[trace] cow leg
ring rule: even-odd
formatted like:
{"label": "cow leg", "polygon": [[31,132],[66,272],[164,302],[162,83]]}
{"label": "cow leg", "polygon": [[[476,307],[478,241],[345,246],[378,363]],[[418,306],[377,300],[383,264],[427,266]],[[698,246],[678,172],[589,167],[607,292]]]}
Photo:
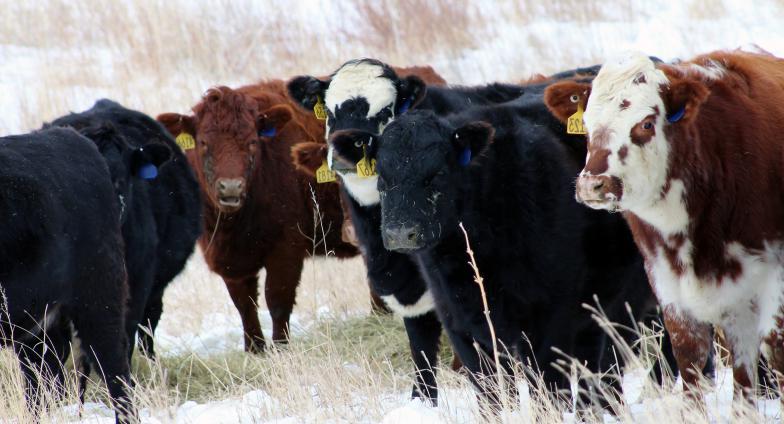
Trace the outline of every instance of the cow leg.
{"label": "cow leg", "polygon": [[272,250],[265,263],[267,274],[264,288],[266,301],[273,323],[273,342],[278,343],[287,343],[289,338],[289,319],[295,303],[296,291],[299,284],[304,261],[303,253],[289,244],[290,248],[279,246]]}
{"label": "cow leg", "polygon": [[684,385],[684,390],[693,397],[699,397],[696,385],[700,377],[700,372],[706,365],[712,345],[712,328],[710,324],[698,321],[684,311],[676,311],[674,305],[667,305],[663,310],[665,326],[670,334],[674,354]]}
{"label": "cow leg", "polygon": [[144,313],[142,321],[142,325],[147,327],[147,330],[141,330],[139,333],[139,341],[140,349],[149,359],[155,359],[154,340],[153,336],[161,317],[163,308],[163,290],[156,290],[149,298]]}
{"label": "cow leg", "polygon": [[74,325],[76,334],[81,340],[85,351],[96,365],[96,369],[102,376],[106,384],[117,414],[117,422],[134,422],[138,421],[128,390],[132,381],[130,377],[130,364],[128,359],[126,334],[124,330],[124,317],[115,311],[122,311],[120,304],[97,307],[83,305],[74,318]]}
{"label": "cow leg", "polygon": [[258,280],[256,275],[239,279],[231,279],[224,277],[224,281],[229,292],[231,298],[240,315],[243,327],[244,335],[244,348],[246,352],[255,353],[262,353],[265,348],[265,342],[258,315],[258,308],[257,304],[258,292]]}
{"label": "cow leg", "polygon": [[408,337],[411,353],[415,364],[416,378],[412,393],[412,398],[418,398],[429,401],[433,406],[437,406],[437,386],[435,365],[437,365],[439,344],[442,327],[434,311],[415,317],[407,317],[403,320]]}
{"label": "cow leg", "polygon": [[724,327],[725,338],[732,356],[733,372],[736,393],[751,401],[755,393],[757,374],[757,368],[759,360],[759,350],[760,340],[757,331],[759,319],[754,313],[735,318],[733,327]]}

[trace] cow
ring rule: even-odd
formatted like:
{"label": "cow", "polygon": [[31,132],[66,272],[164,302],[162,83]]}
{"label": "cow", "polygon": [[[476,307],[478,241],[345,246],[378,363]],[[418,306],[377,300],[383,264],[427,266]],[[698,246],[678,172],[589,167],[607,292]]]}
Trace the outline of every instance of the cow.
{"label": "cow", "polygon": [[638,53],[625,54],[604,64],[592,85],[583,119],[589,136],[589,155],[576,183],[576,199],[591,208],[623,213],[644,257],[650,282],[663,308],[666,328],[672,334],[675,353],[683,380],[693,394],[698,375],[692,371],[703,366],[711,346],[711,325],[722,328],[733,356],[733,373],[736,386],[749,396],[752,387],[760,348],[774,371],[784,371],[783,307],[782,303],[784,252],[784,197],[780,196],[783,178],[784,145],[780,141],[784,126],[784,60],[768,54],[737,51],[716,51],[673,65],[657,63]]}
{"label": "cow", "polygon": [[[287,84],[290,94],[305,109],[326,107],[328,147],[301,144],[293,153],[295,161],[312,170],[321,163],[325,154],[330,168],[335,171],[347,196],[357,237],[368,253],[368,274],[371,282],[390,307],[404,318],[417,373],[417,377],[412,393],[413,397],[428,398],[434,405],[438,399],[434,368],[441,327],[435,312],[432,297],[420,275],[416,264],[409,255],[384,249],[380,231],[381,213],[375,175],[363,179],[356,173],[357,165],[366,154],[366,145],[358,140],[354,144],[348,145],[337,155],[330,140],[351,131],[363,131],[371,135],[378,135],[394,119],[412,109],[430,109],[443,114],[476,104],[499,103],[517,98],[528,92],[541,92],[541,86],[523,86],[497,83],[478,87],[441,87],[428,82],[415,75],[399,75],[395,68],[374,59],[360,59],[347,62],[327,79],[306,76],[296,77]],[[584,143],[579,143],[583,153],[576,155],[584,157]]]}
{"label": "cow", "polygon": [[[129,344],[129,358],[133,352],[138,331],[142,351],[151,357],[155,356],[153,335],[162,313],[164,289],[181,272],[194,249],[202,228],[201,205],[199,186],[185,156],[165,129],[156,121],[143,113],[128,109],[111,100],[103,99],[96,102],[92,108],[79,113],[72,113],[55,120],[46,126],[72,127],[94,142],[108,164],[121,209],[122,232],[125,246],[125,257],[130,293],[126,319],[126,328]],[[140,326],[148,329],[139,331]]]}
{"label": "cow", "polygon": [[[39,412],[42,400],[41,385],[52,387],[61,392],[64,387],[64,363],[71,336],[100,368],[116,411],[117,422],[131,421],[136,416],[127,390],[131,382],[125,328],[125,310],[128,291],[123,253],[119,203],[112,184],[110,171],[94,144],[73,130],[56,128],[27,134],[0,138],[0,219],[4,226],[0,238],[0,291],[4,300],[0,312],[0,345],[13,347],[20,361],[27,385],[27,399],[32,409]],[[64,333],[59,330],[66,324],[70,331]]]}
{"label": "cow", "polygon": [[317,184],[313,178],[295,170],[290,158],[291,145],[298,142],[318,140],[323,137],[323,123],[294,107],[282,80],[271,80],[234,89],[222,86],[209,89],[190,115],[167,113],[157,117],[173,136],[186,138],[192,145],[186,144],[188,158],[196,173],[202,191],[205,232],[198,241],[209,268],[222,277],[242,320],[245,351],[259,353],[266,349],[257,311],[258,285],[257,274],[262,267],[266,270],[265,297],[273,323],[272,341],[283,343],[289,338],[289,321],[305,257],[309,255],[324,255],[347,258],[359,253],[354,246],[341,240],[342,211],[337,187],[333,184]]}

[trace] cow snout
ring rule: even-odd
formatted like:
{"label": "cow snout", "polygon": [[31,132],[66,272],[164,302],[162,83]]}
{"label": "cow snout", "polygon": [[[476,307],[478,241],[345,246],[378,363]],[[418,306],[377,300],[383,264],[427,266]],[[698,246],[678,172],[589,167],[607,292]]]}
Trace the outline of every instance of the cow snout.
{"label": "cow snout", "polygon": [[245,186],[245,182],[243,178],[235,178],[233,179],[220,179],[216,181],[216,192],[217,190],[220,205],[225,207],[234,208],[239,207],[241,203]]}
{"label": "cow snout", "polygon": [[622,198],[622,183],[618,177],[602,175],[598,176],[588,175],[582,175],[577,179],[576,190],[576,200],[588,206],[598,209],[615,209],[617,202]]}
{"label": "cow snout", "polygon": [[409,251],[418,249],[422,247],[422,237],[421,232],[418,226],[409,226],[401,225],[399,226],[385,228],[383,234],[383,241],[386,249],[396,251]]}

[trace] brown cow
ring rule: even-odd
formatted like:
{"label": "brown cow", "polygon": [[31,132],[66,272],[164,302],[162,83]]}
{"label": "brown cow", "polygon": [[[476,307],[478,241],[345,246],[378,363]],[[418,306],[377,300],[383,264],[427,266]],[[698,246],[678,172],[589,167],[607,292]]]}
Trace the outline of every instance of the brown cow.
{"label": "brown cow", "polygon": [[670,331],[681,375],[690,387],[698,377],[691,371],[704,365],[710,348],[711,324],[723,329],[732,354],[735,381],[741,388],[752,388],[761,341],[765,355],[774,370],[784,372],[784,198],[781,191],[784,186],[784,60],[765,53],[714,52],[676,65],[657,64],[643,55],[630,55],[605,64],[593,83],[584,118],[590,138],[587,162],[577,181],[576,198],[592,208],[623,212],[646,262],[649,279],[664,310],[666,327]]}
{"label": "brown cow", "polygon": [[[291,146],[298,142],[323,140],[323,124],[298,108],[287,98],[285,83],[277,79],[235,89],[220,87],[210,89],[193,109],[193,115],[164,114],[157,117],[175,137],[187,132],[194,137],[196,146],[187,152],[203,191],[205,234],[198,240],[209,268],[223,278],[232,299],[240,314],[245,334],[245,351],[262,352],[265,344],[257,312],[258,285],[257,274],[262,267],[266,270],[265,297],[273,322],[273,342],[287,341],[289,331],[288,324],[306,255],[333,255],[341,259],[358,254],[356,247],[341,241],[340,228],[343,218],[337,185],[331,184],[317,184],[313,178],[295,170],[290,158]],[[315,218],[313,195],[319,206],[322,219]]]}

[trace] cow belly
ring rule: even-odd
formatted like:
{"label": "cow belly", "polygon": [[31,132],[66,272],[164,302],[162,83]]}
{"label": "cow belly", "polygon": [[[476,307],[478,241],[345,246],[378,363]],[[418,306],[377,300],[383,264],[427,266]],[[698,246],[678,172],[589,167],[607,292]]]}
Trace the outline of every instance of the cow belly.
{"label": "cow belly", "polygon": [[781,247],[769,248],[758,254],[750,254],[737,244],[730,244],[727,249],[727,254],[737,259],[742,266],[741,273],[736,280],[728,276],[723,278],[710,280],[700,279],[695,275],[693,267],[685,266],[682,275],[676,274],[664,255],[660,255],[649,263],[654,282],[654,289],[662,306],[673,305],[677,310],[682,311],[701,321],[721,326],[732,340],[742,345],[757,344],[760,338],[768,334],[775,326],[775,319],[780,313],[784,291],[784,270]]}
{"label": "cow belly", "polygon": [[423,315],[433,310],[435,305],[431,292],[427,289],[414,304],[402,304],[394,295],[382,296],[381,297],[390,309],[394,312],[405,318],[410,318]]}

